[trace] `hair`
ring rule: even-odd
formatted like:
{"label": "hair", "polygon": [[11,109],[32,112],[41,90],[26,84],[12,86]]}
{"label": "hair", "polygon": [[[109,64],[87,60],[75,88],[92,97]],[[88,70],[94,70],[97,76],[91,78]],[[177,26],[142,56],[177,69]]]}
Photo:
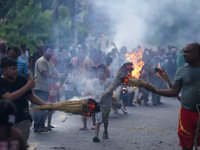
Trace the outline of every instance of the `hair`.
{"label": "hair", "polygon": [[44,48],[44,52],[46,52],[49,48],[52,49],[54,49],[50,46],[45,46]]}
{"label": "hair", "polygon": [[18,48],[15,46],[9,46],[7,49],[7,54],[10,50],[14,50],[16,53],[17,55],[18,53]]}
{"label": "hair", "polygon": [[105,63],[112,63],[113,60],[112,57],[108,56],[110,57],[107,57],[105,61],[107,62]]}
{"label": "hair", "polygon": [[22,44],[21,47],[22,50],[25,46],[26,48],[26,44]]}
{"label": "hair", "polygon": [[106,66],[103,64],[98,64],[97,69],[101,69],[100,68],[104,69],[105,73],[106,71]]}
{"label": "hair", "polygon": [[9,122],[9,115],[14,115],[15,117],[16,112],[16,108],[14,104],[11,102],[7,100],[0,100],[0,123],[3,124],[7,125],[7,129],[8,145],[8,149],[10,149],[10,145],[11,137],[10,133],[11,129],[12,123]]}
{"label": "hair", "polygon": [[5,68],[13,66],[16,66],[17,65],[17,61],[14,59],[10,57],[6,57],[2,59],[1,62],[1,71],[4,67]]}

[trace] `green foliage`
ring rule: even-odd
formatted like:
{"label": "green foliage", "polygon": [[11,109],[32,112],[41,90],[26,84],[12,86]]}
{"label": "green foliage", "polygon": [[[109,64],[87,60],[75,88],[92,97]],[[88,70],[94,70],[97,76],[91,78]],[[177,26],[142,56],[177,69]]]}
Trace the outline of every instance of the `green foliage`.
{"label": "green foliage", "polygon": [[8,42],[8,45],[17,45],[19,46],[24,43],[28,46],[27,47],[31,49],[31,53],[36,50],[36,48],[39,44],[44,43],[48,43],[48,41],[52,41],[54,37],[53,36],[52,26],[53,22],[52,17],[52,12],[50,11],[46,11],[42,12],[42,7],[41,3],[35,4],[34,6],[34,1],[32,0],[27,0],[26,3],[28,5],[23,5],[23,0],[18,0],[16,4],[16,8],[13,7],[13,8],[8,11],[7,16],[6,14],[7,23],[0,23],[1,32],[0,33],[0,39],[2,39]]}

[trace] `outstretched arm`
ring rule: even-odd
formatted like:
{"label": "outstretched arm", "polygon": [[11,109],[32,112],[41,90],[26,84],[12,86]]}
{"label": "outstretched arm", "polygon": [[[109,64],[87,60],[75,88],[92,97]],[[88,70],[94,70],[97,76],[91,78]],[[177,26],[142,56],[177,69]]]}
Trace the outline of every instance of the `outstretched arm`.
{"label": "outstretched arm", "polygon": [[47,103],[46,102],[42,100],[34,94],[28,94],[27,97],[31,102],[37,105],[47,105]]}
{"label": "outstretched arm", "polygon": [[149,85],[151,84],[146,84],[145,87],[145,89],[154,93],[168,97],[173,97],[177,96],[181,89],[181,86],[178,86],[172,85],[171,89],[154,89]]}

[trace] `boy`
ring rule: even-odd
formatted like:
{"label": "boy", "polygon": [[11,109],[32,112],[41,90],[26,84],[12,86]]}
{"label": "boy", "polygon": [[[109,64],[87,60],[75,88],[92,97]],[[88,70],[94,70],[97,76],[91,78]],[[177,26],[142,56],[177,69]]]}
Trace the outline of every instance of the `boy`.
{"label": "boy", "polygon": [[42,100],[32,93],[31,89],[35,87],[35,81],[36,77],[32,79],[30,77],[28,81],[27,81],[25,77],[18,75],[17,62],[15,59],[8,57],[1,59],[1,67],[3,74],[0,78],[0,98],[11,101],[14,103],[17,109],[16,120],[14,127],[20,130],[22,134],[25,141],[26,143],[27,141],[29,136],[32,119],[29,112],[28,108],[29,108],[27,99],[31,101],[33,103],[39,105],[46,105],[47,103]]}
{"label": "boy", "polygon": [[[56,80],[54,79],[52,79],[52,83],[49,90],[49,95],[47,103],[54,104],[52,103],[60,102],[60,92],[59,87],[60,86],[56,85]],[[48,131],[52,131],[51,126],[52,113],[55,113],[52,111],[47,113],[48,121],[47,129]]]}
{"label": "boy", "polygon": [[97,67],[97,76],[98,78],[94,80],[93,85],[93,91],[94,97],[97,102],[99,102],[99,106],[101,107],[101,111],[100,112],[95,114],[96,121],[95,128],[95,136],[93,139],[94,142],[98,142],[100,141],[98,137],[100,125],[102,123],[104,123],[104,130],[102,139],[108,139],[108,130],[107,132],[108,126],[108,118],[111,108],[111,98],[112,94],[110,94],[103,100],[101,100],[101,97],[102,95],[111,83],[110,81],[106,79],[106,66],[103,64],[99,64]]}

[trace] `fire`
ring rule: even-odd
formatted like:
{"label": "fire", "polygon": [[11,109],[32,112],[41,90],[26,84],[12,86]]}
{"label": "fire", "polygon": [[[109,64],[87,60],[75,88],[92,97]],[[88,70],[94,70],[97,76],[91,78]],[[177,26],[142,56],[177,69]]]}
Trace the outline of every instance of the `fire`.
{"label": "fire", "polygon": [[131,75],[132,73],[132,77],[139,78],[141,74],[140,73],[141,70],[145,63],[142,61],[143,53],[143,48],[139,49],[139,51],[134,51],[131,55],[129,52],[126,54],[125,55],[128,61],[131,62],[132,62],[134,70],[132,70]]}

